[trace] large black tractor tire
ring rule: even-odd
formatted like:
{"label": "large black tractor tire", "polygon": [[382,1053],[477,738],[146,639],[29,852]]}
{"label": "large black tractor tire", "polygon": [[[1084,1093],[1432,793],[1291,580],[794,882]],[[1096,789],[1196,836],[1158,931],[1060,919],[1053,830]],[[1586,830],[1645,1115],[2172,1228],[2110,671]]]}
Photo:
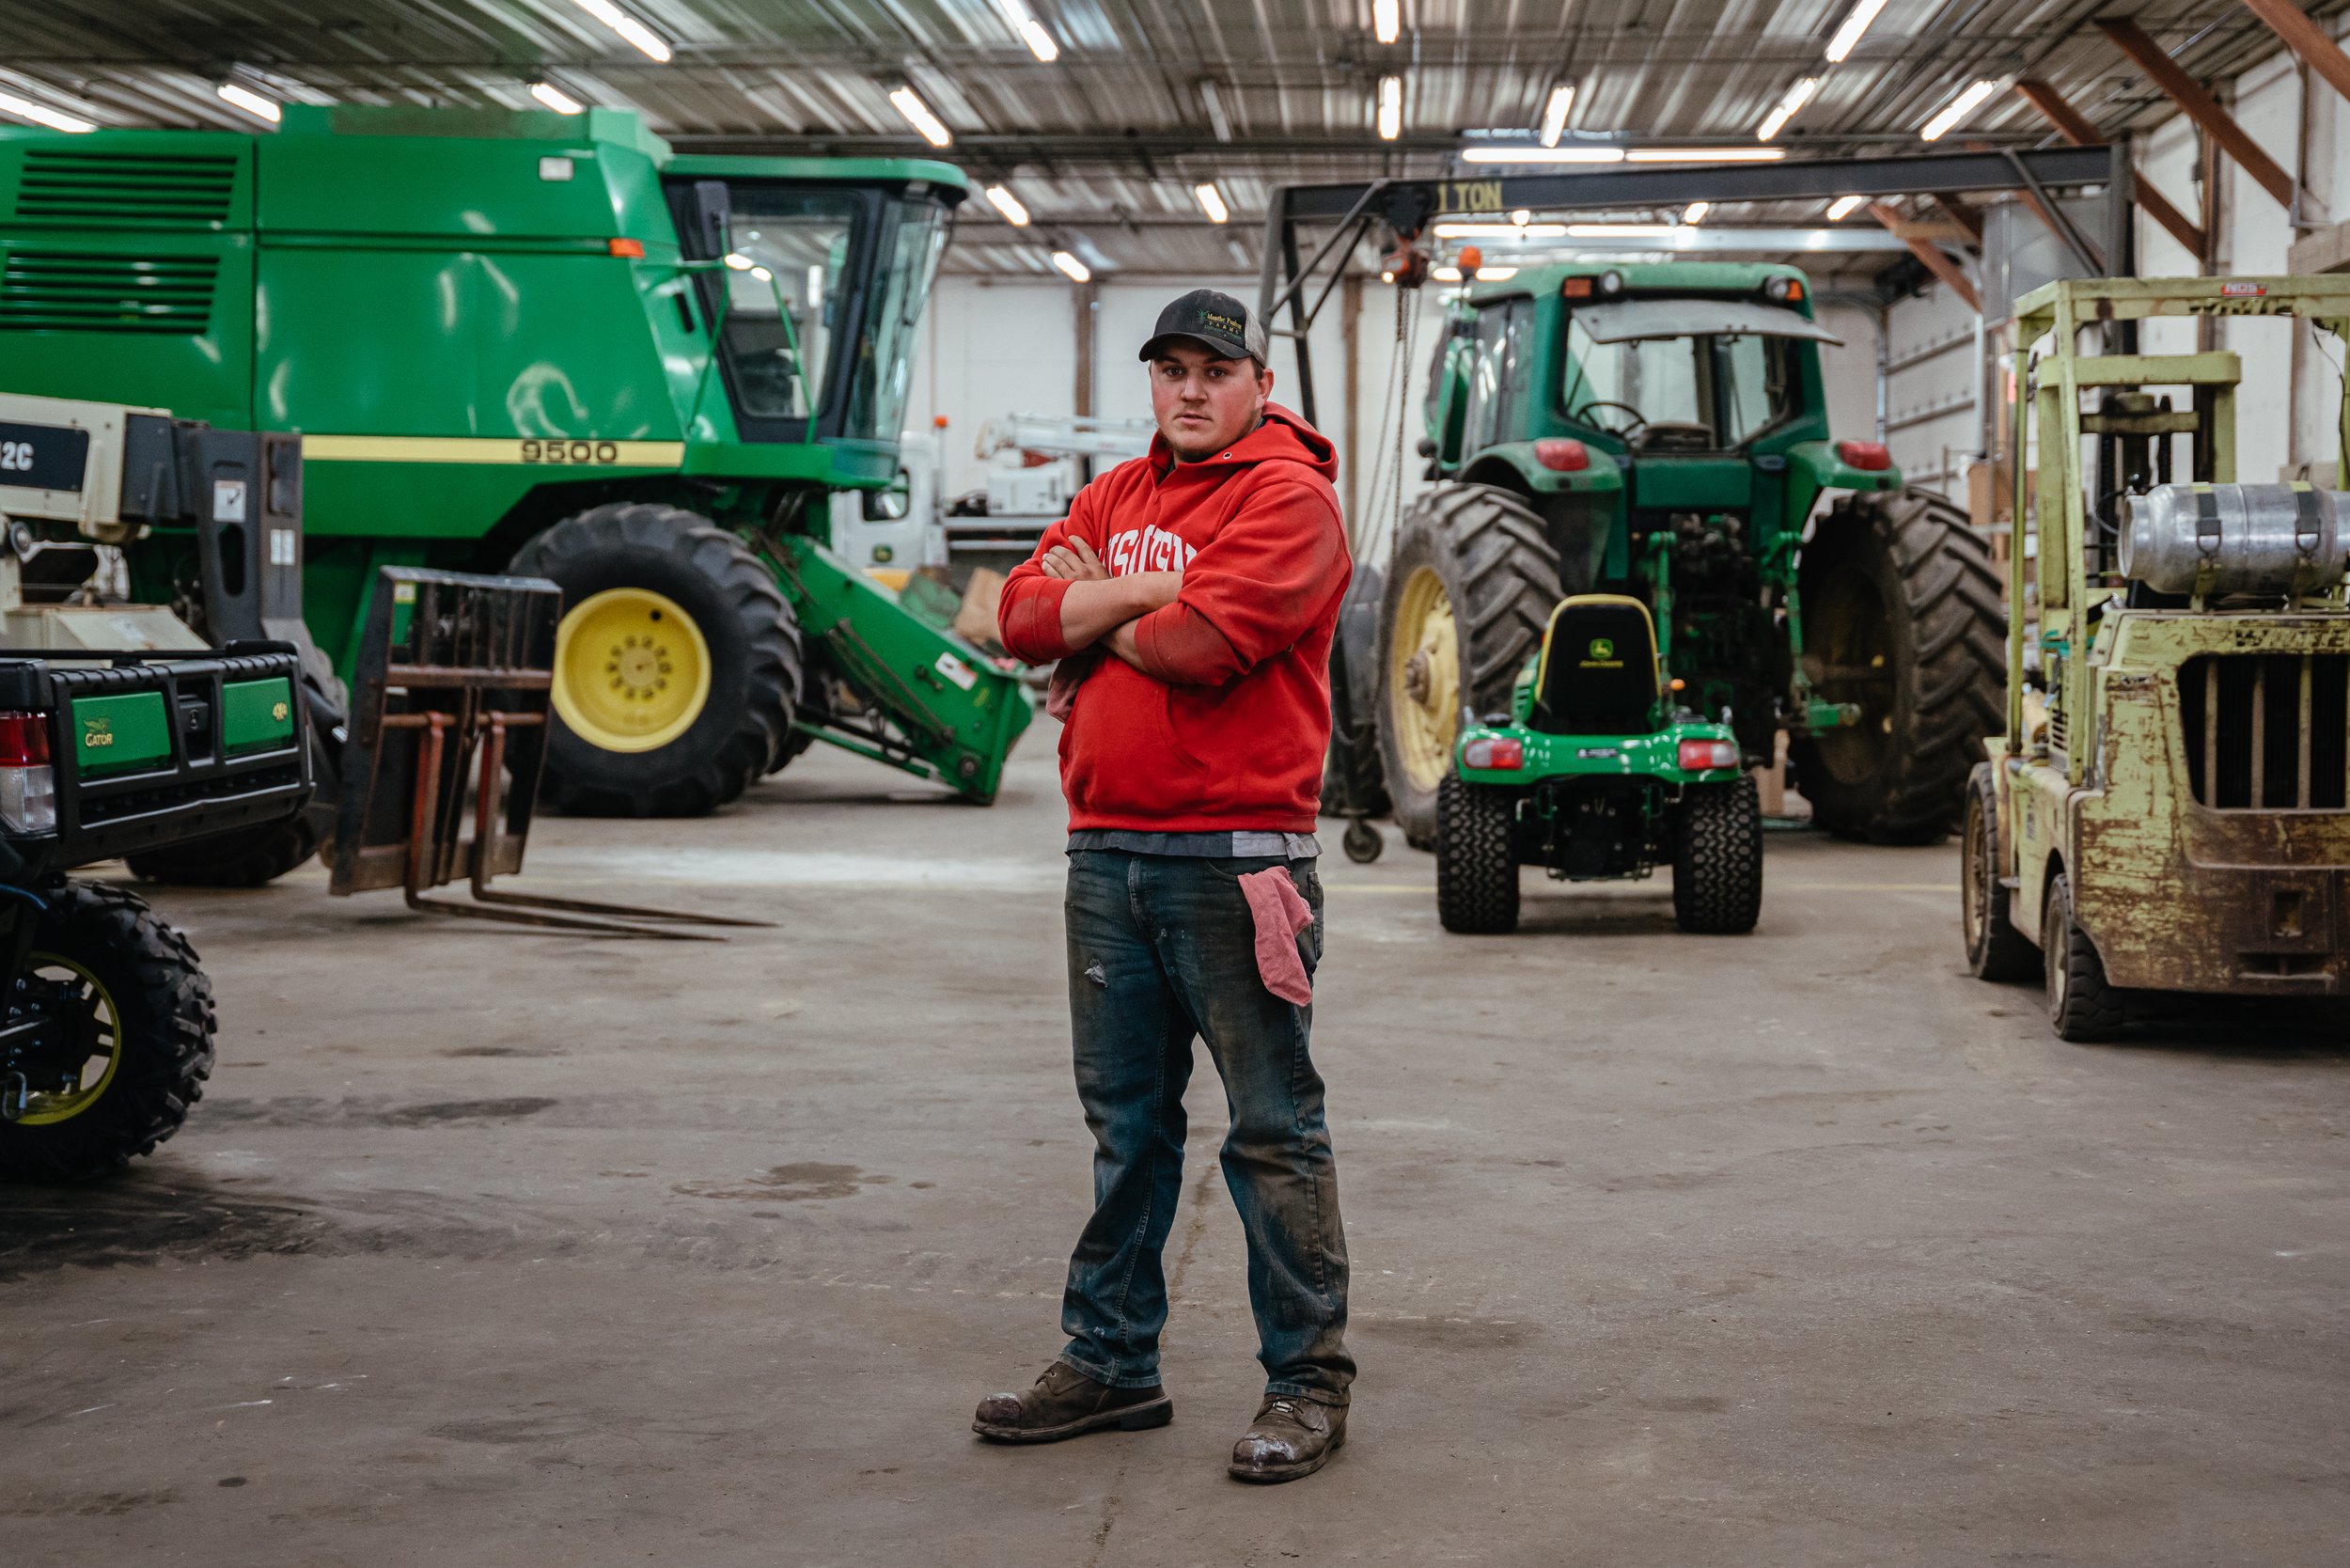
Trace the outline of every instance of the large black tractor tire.
{"label": "large black tractor tire", "polygon": [[2075,921],[2068,877],[2060,873],[2050,879],[2044,908],[2042,954],[2049,1020],[2058,1037],[2070,1043],[2095,1043],[2115,1040],[2127,1023],[2127,994],[2108,983],[2101,958],[2090,937]]}
{"label": "large black tractor tire", "polygon": [[1448,773],[1438,787],[1438,830],[1435,847],[1437,901],[1440,922],[1447,931],[1467,934],[1500,934],[1516,930],[1520,909],[1518,865],[1514,841],[1514,793],[1509,791],[1465,783],[1456,774]]}
{"label": "large black tractor tire", "polygon": [[1683,931],[1703,934],[1742,934],[1752,931],[1760,917],[1763,877],[1762,827],[1757,787],[1750,775],[1732,783],[1693,785],[1685,792],[1675,843],[1673,898],[1676,922]]}
{"label": "large black tractor tire", "polygon": [[1791,746],[1800,789],[1821,827],[1886,844],[1933,842],[1959,825],[1968,772],[1982,756],[1981,740],[2002,727],[2005,702],[2005,617],[2001,582],[1983,537],[1969,526],[1963,510],[1933,494],[1915,490],[1842,499],[1820,521],[1800,559],[1799,583],[1805,665],[1819,698],[1860,704],[1860,722],[1797,740]]}
{"label": "large black tractor tire", "polygon": [[125,857],[130,870],[143,880],[176,886],[244,888],[259,887],[299,868],[332,841],[339,795],[341,743],[347,736],[347,700],[340,681],[333,681],[332,694],[307,672],[303,679],[308,708],[307,745],[314,786],[311,803],[293,817],[217,836],[147,849]]}
{"label": "large black tractor tire", "polygon": [[1463,705],[1476,715],[1507,710],[1515,675],[1539,644],[1560,594],[1559,561],[1541,520],[1519,496],[1490,485],[1439,484],[1418,499],[1400,521],[1379,619],[1376,723],[1385,783],[1395,821],[1414,848],[1433,848],[1438,829],[1438,788],[1451,768]]}
{"label": "large black tractor tire", "polygon": [[25,1116],[0,1123],[0,1180],[57,1183],[82,1181],[120,1170],[133,1156],[149,1153],[180,1128],[213,1066],[215,1014],[211,987],[187,939],[131,892],[102,885],[70,881],[47,895],[24,978],[19,980],[10,1010],[19,1017],[32,1005],[64,1010],[79,1031],[75,1045],[109,1046],[115,1054],[110,1072],[102,1069],[94,1050],[81,1064],[79,1106],[62,1100],[63,1076],[35,1082]]}
{"label": "large black tractor tire", "polygon": [[[708,694],[681,733],[647,750],[600,745],[558,720],[550,738],[541,799],[557,809],[583,816],[700,816],[732,801],[782,758],[802,684],[803,658],[798,622],[767,568],[734,536],[697,513],[655,503],[625,502],[597,507],[557,524],[527,543],[510,563],[513,572],[550,578],[563,588],[567,622],[597,595],[622,588],[658,595],[684,613],[707,651]],[[588,678],[591,651],[574,645],[580,623],[573,623],[558,661],[557,684]]]}
{"label": "large black tractor tire", "polygon": [[2002,861],[1998,854],[1997,782],[1992,762],[1978,763],[1969,777],[1962,838],[1962,913],[1968,967],[1977,978],[1993,982],[2029,980],[2040,971],[2041,959],[2029,939],[2011,921],[2011,891],[2002,879]]}

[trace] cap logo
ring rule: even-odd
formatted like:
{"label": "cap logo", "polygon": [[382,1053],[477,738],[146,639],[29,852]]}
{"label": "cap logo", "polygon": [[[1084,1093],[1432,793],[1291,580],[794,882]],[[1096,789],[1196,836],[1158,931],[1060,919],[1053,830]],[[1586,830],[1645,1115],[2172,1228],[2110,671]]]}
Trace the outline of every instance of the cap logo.
{"label": "cap logo", "polygon": [[1236,319],[1211,311],[1203,311],[1200,318],[1204,324],[1235,336],[1242,334],[1245,324]]}

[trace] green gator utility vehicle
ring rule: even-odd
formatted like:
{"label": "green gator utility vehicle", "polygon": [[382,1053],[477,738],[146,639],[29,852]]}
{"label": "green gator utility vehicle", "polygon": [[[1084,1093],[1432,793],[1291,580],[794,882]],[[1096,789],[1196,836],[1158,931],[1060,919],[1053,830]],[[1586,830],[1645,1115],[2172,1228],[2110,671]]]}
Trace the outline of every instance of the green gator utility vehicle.
{"label": "green gator utility vehicle", "polygon": [[[988,800],[1029,710],[1016,682],[950,633],[917,619],[833,547],[830,494],[891,485],[916,328],[964,177],[941,163],[679,156],[630,114],[290,106],[274,134],[112,131],[81,135],[0,128],[0,359],[8,390],[157,406],[224,428],[303,433],[306,616],[317,642],[347,675],[378,568],[405,565],[545,575],[566,590],[546,793],[556,806],[601,814],[688,814],[713,809],[820,737]],[[195,568],[192,541],[162,527],[129,550],[133,599],[168,604]]]}
{"label": "green gator utility vehicle", "polygon": [[192,944],[127,888],[68,878],[72,868],[288,820],[306,807],[311,788],[300,654],[288,642],[235,642],[220,652],[33,655],[0,651],[0,980],[8,1002],[0,1028],[0,1180],[70,1181],[109,1173],[174,1134],[199,1095],[213,1062],[214,1001]]}
{"label": "green gator utility vehicle", "polygon": [[[2350,277],[2073,279],[2044,286],[2018,301],[2013,365],[2018,450],[2036,434],[2037,470],[2016,492],[2016,515],[2037,528],[2037,553],[2012,558],[2008,590],[2014,614],[2004,731],[1974,772],[1963,840],[1964,929],[1971,969],[1986,980],[2044,977],[2051,1023],[2066,1041],[2108,1039],[2128,1023],[2134,993],[2181,993],[2311,999],[2350,996],[2350,491],[2295,483],[2238,483],[2234,425],[2242,364],[2236,353],[2138,353],[2123,335],[2159,318],[2242,318],[2305,319],[2350,345]],[[2350,457],[2350,406],[2343,407],[2338,451]]]}
{"label": "green gator utility vehicle", "polygon": [[1542,865],[1557,879],[1578,881],[1646,877],[1659,862],[1672,865],[1676,920],[1686,931],[1720,934],[1750,932],[1759,917],[1762,878],[1762,819],[1756,782],[1741,769],[1741,750],[1731,729],[1683,708],[1662,674],[1653,619],[1641,601],[1615,595],[1583,595],[1561,601],[1550,618],[1539,651],[1519,672],[1507,719],[1468,728],[1438,792],[1437,894],[1441,922],[1454,933],[1507,933],[1518,923],[1520,865]]}
{"label": "green gator utility vehicle", "polygon": [[[1980,738],[1998,728],[2002,639],[1998,581],[1985,541],[1940,496],[1906,488],[1881,444],[1830,439],[1818,344],[1835,339],[1814,321],[1804,274],[1779,265],[1682,263],[1536,266],[1466,290],[1434,363],[1421,449],[1437,482],[1402,515],[1385,558],[1368,549],[1340,624],[1346,676],[1331,780],[1357,816],[1383,791],[1409,840],[1427,846],[1437,834],[1438,794],[1465,721],[1510,713],[1512,685],[1561,596],[1600,590],[1637,598],[1653,612],[1665,663],[1689,708],[1729,724],[1748,764],[1771,760],[1778,729],[1789,730],[1797,781],[1822,826],[1882,840],[1932,839],[1954,826]],[[1831,491],[1846,493],[1813,522],[1814,501]],[[1360,744],[1375,729],[1377,757]]]}

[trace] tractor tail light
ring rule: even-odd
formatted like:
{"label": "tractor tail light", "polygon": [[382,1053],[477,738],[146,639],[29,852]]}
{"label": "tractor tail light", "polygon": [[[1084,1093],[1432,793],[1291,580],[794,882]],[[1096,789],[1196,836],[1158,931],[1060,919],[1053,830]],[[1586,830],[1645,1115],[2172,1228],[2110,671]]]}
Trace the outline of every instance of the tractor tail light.
{"label": "tractor tail light", "polygon": [[1572,299],[1587,299],[1592,296],[1593,283],[1590,276],[1568,276],[1562,283],[1561,291],[1562,297]]}
{"label": "tractor tail light", "polygon": [[1700,772],[1737,767],[1740,760],[1739,747],[1733,741],[1684,739],[1678,744],[1678,764],[1683,771]]}
{"label": "tractor tail light", "polygon": [[1523,768],[1525,760],[1524,742],[1516,737],[1481,736],[1470,739],[1464,747],[1463,760],[1467,767],[1476,769],[1518,770]]}
{"label": "tractor tail light", "polygon": [[1538,463],[1546,469],[1564,472],[1583,471],[1589,468],[1590,462],[1589,449],[1581,441],[1570,438],[1543,438],[1533,444],[1534,455]]}
{"label": "tractor tail light", "polygon": [[23,833],[47,833],[56,828],[56,792],[50,744],[48,715],[39,713],[0,712],[0,822],[12,831]]}
{"label": "tractor tail light", "polygon": [[1885,444],[1874,442],[1847,441],[1839,444],[1837,450],[1840,458],[1847,465],[1857,470],[1874,472],[1891,468],[1889,450]]}

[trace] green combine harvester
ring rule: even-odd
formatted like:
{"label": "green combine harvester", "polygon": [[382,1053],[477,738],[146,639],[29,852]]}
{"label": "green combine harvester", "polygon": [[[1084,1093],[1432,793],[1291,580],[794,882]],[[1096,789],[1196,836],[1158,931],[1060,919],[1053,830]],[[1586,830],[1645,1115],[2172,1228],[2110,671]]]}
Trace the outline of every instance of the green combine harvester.
{"label": "green combine harvester", "polygon": [[[222,427],[303,435],[306,619],[318,645],[346,677],[380,568],[413,566],[548,576],[566,591],[545,795],[558,808],[593,814],[686,815],[712,811],[821,738],[989,802],[1030,709],[1014,678],[948,630],[917,617],[834,547],[831,496],[892,486],[915,336],[964,176],[935,162],[680,156],[629,114],[290,106],[275,134],[113,131],[79,135],[0,128],[0,391],[138,403]],[[198,567],[193,536],[160,526],[126,546],[133,599],[160,604],[191,599]]]}

